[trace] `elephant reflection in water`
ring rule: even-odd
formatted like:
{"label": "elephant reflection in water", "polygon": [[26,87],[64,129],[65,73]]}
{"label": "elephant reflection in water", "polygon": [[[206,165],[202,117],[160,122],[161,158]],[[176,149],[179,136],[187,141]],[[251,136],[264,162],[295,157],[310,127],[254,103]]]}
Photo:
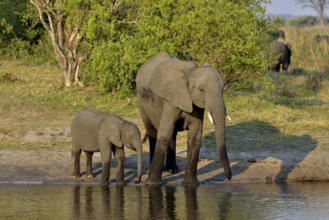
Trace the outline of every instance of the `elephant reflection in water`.
{"label": "elephant reflection in water", "polygon": [[[185,199],[187,214],[186,219],[201,219],[200,217],[198,204],[197,193],[196,188],[192,187],[185,187],[184,191],[185,195]],[[190,210],[195,210],[191,212],[190,211]]]}
{"label": "elephant reflection in water", "polygon": [[[214,195],[197,191],[201,188],[193,187],[186,187],[182,188],[170,187],[156,187],[140,188],[142,187],[127,188],[120,186],[102,186],[101,188],[93,186],[82,187],[78,185],[73,188],[73,197],[72,219],[159,219],[225,219],[229,211],[233,209],[231,199],[231,194],[230,190],[225,190]],[[209,204],[211,212],[207,211],[206,215],[202,217],[201,209],[206,210],[210,210],[204,206],[210,199],[216,202]],[[184,192],[184,197],[181,196],[182,189]]]}
{"label": "elephant reflection in water", "polygon": [[[125,203],[124,190],[124,186],[116,186],[114,192],[107,186],[102,186],[102,199],[101,203],[102,210],[100,213],[99,209],[98,190],[95,194],[95,189],[99,189],[93,186],[83,187],[78,185],[73,188],[73,219],[93,219],[102,217],[103,219],[113,217],[117,219],[125,219],[125,212],[124,207]],[[81,192],[81,188],[85,190],[84,192]]]}
{"label": "elephant reflection in water", "polygon": [[[93,188],[92,186],[82,187],[80,185],[76,185],[73,189],[73,210],[72,215],[73,213],[73,219],[87,218],[88,219],[92,218],[94,214],[93,211]],[[82,195],[81,188],[84,188],[84,196]],[[82,197],[86,196],[85,197],[85,198]]]}
{"label": "elephant reflection in water", "polygon": [[[184,193],[185,197],[183,202],[177,197],[178,193],[176,188],[164,187],[166,188],[152,187],[148,188],[149,200],[149,219],[196,219],[194,220],[203,219],[226,219],[228,213],[231,209],[231,192],[225,192],[221,193],[217,196],[209,195],[213,199],[218,199],[215,203],[208,204],[210,205],[216,204],[214,206],[213,212],[209,213],[208,211],[206,216],[201,216],[201,209],[205,210],[205,205],[209,199],[203,195],[203,198],[198,197],[198,187],[184,187]],[[185,209],[183,212],[182,209],[185,203]]]}
{"label": "elephant reflection in water", "polygon": [[165,191],[166,193],[164,198],[162,188],[156,187],[150,187],[149,189],[148,187],[149,201],[149,218],[152,219],[177,219],[176,212],[176,204],[175,193],[176,189],[167,187],[166,186]]}

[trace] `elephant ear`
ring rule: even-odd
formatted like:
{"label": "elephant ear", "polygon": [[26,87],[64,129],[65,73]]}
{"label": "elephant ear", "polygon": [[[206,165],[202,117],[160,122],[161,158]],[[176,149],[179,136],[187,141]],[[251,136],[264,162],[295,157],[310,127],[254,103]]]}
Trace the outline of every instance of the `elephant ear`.
{"label": "elephant ear", "polygon": [[196,66],[193,63],[181,61],[177,59],[173,59],[161,64],[154,70],[150,83],[150,87],[153,92],[157,95],[163,98],[171,103],[178,108],[186,112],[192,112],[192,99],[188,87],[187,80],[184,74],[184,71],[188,71]]}
{"label": "elephant ear", "polygon": [[[123,147],[123,144],[121,136],[121,129],[120,129],[116,127],[117,128],[114,128],[108,129],[111,131],[108,137],[109,141],[114,145],[121,148]],[[114,127],[112,124],[111,128],[112,126]],[[109,132],[108,130],[107,132]]]}

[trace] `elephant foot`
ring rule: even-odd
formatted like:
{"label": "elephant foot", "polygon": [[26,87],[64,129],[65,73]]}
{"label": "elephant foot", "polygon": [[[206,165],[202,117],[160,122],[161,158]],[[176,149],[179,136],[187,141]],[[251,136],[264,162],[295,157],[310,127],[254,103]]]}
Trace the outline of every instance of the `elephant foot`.
{"label": "elephant foot", "polygon": [[135,184],[139,184],[141,182],[141,178],[136,178],[134,181]]}
{"label": "elephant foot", "polygon": [[121,187],[126,185],[127,184],[123,181],[120,181],[116,182],[117,187],[118,186],[122,186]]}
{"label": "elephant foot", "polygon": [[161,182],[154,182],[146,181],[145,184],[146,186],[151,187],[161,187]]}
{"label": "elephant foot", "polygon": [[93,179],[94,178],[93,174],[90,174],[86,176],[88,180],[89,179]]}
{"label": "elephant foot", "polygon": [[110,185],[109,184],[109,182],[107,181],[101,181],[101,185],[104,186]]}
{"label": "elephant foot", "polygon": [[196,179],[198,178],[184,178],[182,182],[181,183],[182,186],[193,186],[191,187],[199,186],[200,184],[198,180]]}
{"label": "elephant foot", "polygon": [[153,187],[156,187],[161,186],[161,179],[159,180],[154,178],[150,178],[150,177],[146,180],[145,185]]}
{"label": "elephant foot", "polygon": [[168,172],[173,174],[178,173],[179,170],[177,164],[169,164],[167,163],[164,168],[164,172]]}
{"label": "elephant foot", "polygon": [[76,179],[80,178],[80,174],[78,175],[72,175],[73,180],[74,179]]}
{"label": "elephant foot", "polygon": [[225,171],[225,175],[228,180],[231,180],[232,176],[231,170],[230,170],[226,172]]}

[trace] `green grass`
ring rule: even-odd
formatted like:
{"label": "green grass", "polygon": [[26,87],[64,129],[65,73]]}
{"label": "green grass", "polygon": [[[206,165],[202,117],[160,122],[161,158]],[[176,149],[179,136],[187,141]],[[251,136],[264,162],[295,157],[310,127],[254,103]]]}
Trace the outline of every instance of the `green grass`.
{"label": "green grass", "polygon": [[[69,138],[52,141],[26,142],[24,138],[29,132],[41,137],[49,127],[54,136],[69,135],[55,129],[62,128],[68,128],[74,115],[83,107],[92,106],[106,112],[118,115],[134,122],[140,127],[143,133],[143,127],[139,115],[136,97],[121,99],[117,94],[102,94],[91,86],[84,88],[67,88],[62,84],[61,73],[57,67],[52,65],[28,65],[24,62],[0,60],[0,149],[7,148],[37,149],[48,148],[61,148],[66,149],[70,147]],[[252,149],[269,148],[279,146],[292,149],[297,146],[310,144],[318,139],[329,138],[329,72],[325,69],[308,70],[304,69],[298,70],[299,66],[293,66],[292,70],[286,73],[266,73],[268,77],[268,87],[256,93],[251,93],[231,91],[226,92],[225,97],[228,113],[233,121],[227,121],[227,138],[229,147],[237,149],[243,147],[255,147]],[[209,147],[214,147],[213,127],[206,118],[204,129],[204,146]],[[178,146],[186,146],[185,136],[183,134],[178,141]]]}
{"label": "green grass", "polygon": [[48,127],[52,128],[69,127],[71,121],[74,115],[83,107],[92,106],[104,111],[110,113],[129,118],[136,118],[138,113],[135,97],[123,99],[114,94],[102,94],[91,88],[67,88],[61,84],[60,71],[56,66],[48,65],[33,66],[17,61],[1,61],[0,63],[0,137],[2,148],[5,141],[7,146],[27,144],[18,139],[26,135],[28,131],[33,130],[36,135]]}

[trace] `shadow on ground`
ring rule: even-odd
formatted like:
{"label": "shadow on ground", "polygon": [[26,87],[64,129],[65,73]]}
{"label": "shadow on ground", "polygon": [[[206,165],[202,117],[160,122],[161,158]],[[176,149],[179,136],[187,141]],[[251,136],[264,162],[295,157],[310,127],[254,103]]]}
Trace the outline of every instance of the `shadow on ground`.
{"label": "shadow on ground", "polygon": [[[260,173],[250,173],[248,179],[249,180],[275,182],[286,182],[288,177],[295,168],[299,166],[309,153],[313,151],[317,146],[317,141],[312,139],[310,135],[304,134],[299,136],[286,134],[281,131],[270,123],[257,120],[252,121],[243,122],[227,127],[226,133],[228,150],[233,175],[232,180],[236,179],[239,180],[238,176],[242,174],[254,164],[263,161],[278,161],[274,166],[280,166],[279,171],[274,175],[277,175],[266,180],[266,175],[262,177]],[[222,167],[218,160],[218,155],[215,146],[206,146],[201,150],[199,163],[206,161],[202,167],[197,170],[198,180],[202,183],[217,182],[221,182],[225,180],[224,174],[221,170]],[[179,148],[177,151],[177,161],[179,168],[178,174],[164,173],[162,179],[162,183],[167,184],[178,184],[183,180],[186,160],[186,149]],[[125,169],[125,183],[132,183],[136,177],[137,168],[136,155],[126,156]],[[147,176],[146,171],[148,164],[149,154],[144,152],[143,167],[143,176],[142,183],[146,180]],[[115,161],[111,161],[111,183],[115,183]],[[211,143],[215,143],[215,134],[212,132],[205,135],[204,138]],[[96,177],[101,174],[101,164],[97,163],[94,166],[94,173]],[[272,165],[266,162],[262,165],[267,166]],[[255,174],[255,177],[251,176]]]}
{"label": "shadow on ground", "polygon": [[[317,147],[317,141],[313,140],[310,135],[306,134],[300,136],[290,135],[283,133],[273,125],[267,122],[256,120],[253,121],[244,122],[231,126],[227,126],[227,137],[229,157],[231,161],[236,163],[232,166],[233,177],[242,173],[252,164],[258,161],[263,161],[271,157],[280,161],[281,161],[281,165],[280,170],[274,179],[268,181],[283,182],[287,181],[289,175],[305,158],[305,157]],[[213,169],[218,169],[219,162],[213,162],[197,171],[200,174],[209,172]],[[225,179],[223,173],[204,181],[221,181]],[[213,131],[205,136],[208,139],[215,139]],[[216,163],[217,167],[213,164]]]}

